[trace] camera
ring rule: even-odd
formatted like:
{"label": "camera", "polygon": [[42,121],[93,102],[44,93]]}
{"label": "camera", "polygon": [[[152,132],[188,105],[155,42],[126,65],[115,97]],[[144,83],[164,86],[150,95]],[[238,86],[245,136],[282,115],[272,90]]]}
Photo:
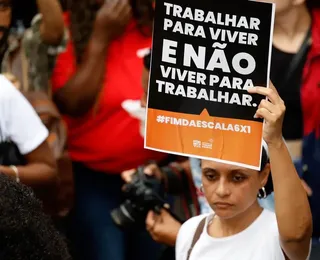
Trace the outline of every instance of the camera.
{"label": "camera", "polygon": [[148,211],[153,210],[158,213],[162,207],[163,208],[166,203],[165,199],[165,190],[163,185],[161,181],[155,177],[144,174],[144,167],[139,167],[137,171],[133,176],[132,181],[124,186],[123,193],[125,197],[125,201],[117,208],[111,211],[111,215],[112,219],[117,226],[121,228],[141,227],[141,228],[145,226],[145,221]]}

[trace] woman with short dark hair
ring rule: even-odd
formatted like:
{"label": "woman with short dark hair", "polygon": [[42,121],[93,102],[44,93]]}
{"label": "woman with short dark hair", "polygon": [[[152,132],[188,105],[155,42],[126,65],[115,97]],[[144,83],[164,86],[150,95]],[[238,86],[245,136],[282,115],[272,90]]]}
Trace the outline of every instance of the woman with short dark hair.
{"label": "woman with short dark hair", "polygon": [[[293,164],[288,150],[282,137],[282,126],[285,109],[284,103],[271,83],[270,89],[258,87],[247,90],[252,94],[260,94],[266,96],[268,100],[262,100],[255,116],[264,119],[263,139],[265,140],[270,160],[270,164],[266,163],[260,172],[242,167],[220,163],[208,160],[202,160],[202,174],[203,192],[214,213],[195,217],[184,223],[180,229],[176,245],[176,260],[207,260],[211,259],[222,260],[234,260],[238,259],[255,260],[306,260],[310,254],[312,227],[312,217],[306,193]],[[261,207],[258,202],[257,197],[267,197],[267,192],[265,188],[271,170],[273,182],[275,199],[275,213]]]}

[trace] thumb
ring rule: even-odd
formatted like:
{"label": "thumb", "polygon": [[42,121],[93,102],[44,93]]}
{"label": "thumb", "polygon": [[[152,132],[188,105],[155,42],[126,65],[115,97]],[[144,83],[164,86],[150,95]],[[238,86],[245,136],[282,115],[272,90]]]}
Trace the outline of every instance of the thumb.
{"label": "thumb", "polygon": [[150,232],[151,232],[154,227],[155,227],[156,221],[155,215],[153,211],[149,211],[146,218],[145,222],[147,231]]}
{"label": "thumb", "polygon": [[128,170],[121,173],[121,178],[127,183],[131,182],[133,174],[137,171],[134,169],[130,169],[132,170]]}
{"label": "thumb", "polygon": [[169,211],[169,208],[163,207],[165,208],[161,209],[160,215],[162,215],[160,216],[164,218],[164,219],[170,216],[171,218],[171,215]]}
{"label": "thumb", "polygon": [[269,82],[269,88],[271,89],[276,93],[277,93],[278,96],[278,92],[271,80]]}

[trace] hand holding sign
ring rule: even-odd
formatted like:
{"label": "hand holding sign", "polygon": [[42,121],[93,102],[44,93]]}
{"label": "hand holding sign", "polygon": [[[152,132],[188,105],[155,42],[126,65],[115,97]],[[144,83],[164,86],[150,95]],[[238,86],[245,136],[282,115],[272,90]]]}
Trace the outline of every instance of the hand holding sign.
{"label": "hand holding sign", "polygon": [[285,111],[285,106],[283,101],[280,97],[277,91],[272,83],[270,82],[270,88],[260,87],[256,87],[248,89],[248,92],[252,94],[260,94],[266,96],[269,100],[263,99],[261,102],[254,116],[256,118],[261,118],[265,119],[265,123],[263,131],[263,138],[267,143],[269,145],[273,145],[278,143],[282,141],[282,127]]}

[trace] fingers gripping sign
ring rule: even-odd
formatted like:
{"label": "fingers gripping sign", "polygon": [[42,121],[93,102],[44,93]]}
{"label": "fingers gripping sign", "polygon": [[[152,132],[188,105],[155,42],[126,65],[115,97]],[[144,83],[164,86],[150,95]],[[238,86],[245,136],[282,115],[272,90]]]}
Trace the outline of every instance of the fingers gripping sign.
{"label": "fingers gripping sign", "polygon": [[268,99],[261,100],[260,104],[254,116],[256,118],[262,118],[266,121],[264,123],[263,134],[263,138],[267,143],[269,145],[275,144],[282,140],[282,126],[286,108],[284,103],[274,86],[270,81],[270,88],[262,87],[257,87],[249,88],[248,92],[252,94],[259,94],[264,96]]}

